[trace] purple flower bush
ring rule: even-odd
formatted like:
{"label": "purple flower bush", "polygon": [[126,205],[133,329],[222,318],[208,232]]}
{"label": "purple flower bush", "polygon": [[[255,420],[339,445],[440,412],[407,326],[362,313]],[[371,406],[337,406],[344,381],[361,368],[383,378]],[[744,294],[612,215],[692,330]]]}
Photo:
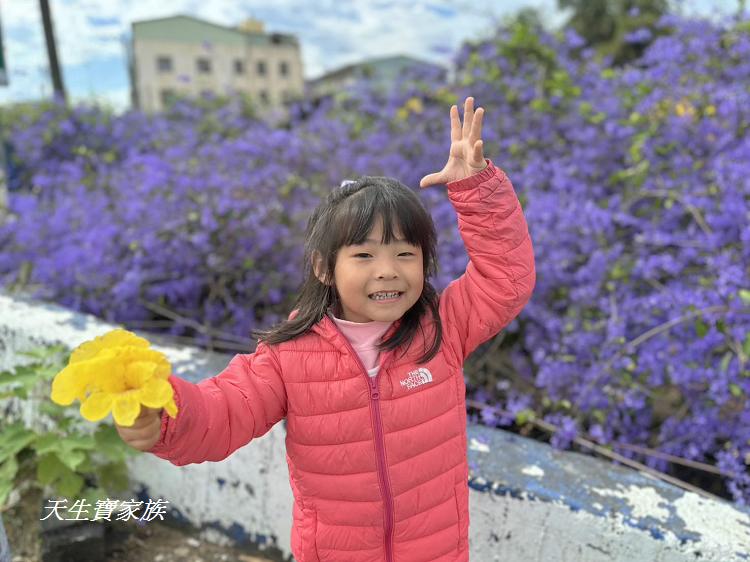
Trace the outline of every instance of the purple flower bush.
{"label": "purple flower bush", "polygon": [[[329,98],[297,102],[286,120],[272,126],[236,101],[212,105],[182,102],[157,117],[134,112],[114,117],[99,109],[54,107],[17,122],[10,135],[26,187],[10,193],[10,218],[0,228],[0,283],[9,288],[26,285],[41,297],[127,325],[160,319],[163,308],[179,316],[165,328],[172,334],[245,343],[250,329],[271,324],[287,313],[301,279],[302,236],[307,218],[320,197],[343,180],[363,174],[393,176],[416,189],[420,178],[443,163],[449,140],[448,107],[469,94],[485,109],[485,153],[509,173],[523,203],[535,248],[538,282],[531,302],[507,330],[489,365],[503,365],[509,376],[472,386],[472,399],[489,405],[472,417],[488,426],[521,423],[532,413],[559,428],[552,444],[566,448],[580,434],[634,458],[636,452],[616,448],[618,443],[654,448],[665,453],[715,465],[725,473],[726,493],[739,503],[750,502],[750,134],[750,26],[746,21],[723,25],[665,17],[642,58],[620,69],[600,60],[570,30],[556,35],[519,23],[499,29],[493,38],[464,46],[456,56],[455,84],[426,73],[409,76],[387,92],[363,84]],[[435,283],[440,289],[464,270],[467,261],[452,209],[441,189],[420,191],[439,228],[441,269]],[[674,470],[666,461],[649,456],[650,467]]]}

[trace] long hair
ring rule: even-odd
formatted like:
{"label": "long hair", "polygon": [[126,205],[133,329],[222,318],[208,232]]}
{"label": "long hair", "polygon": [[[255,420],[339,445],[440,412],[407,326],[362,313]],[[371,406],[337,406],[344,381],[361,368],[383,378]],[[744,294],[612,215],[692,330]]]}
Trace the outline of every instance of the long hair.
{"label": "long hair", "polygon": [[[420,320],[424,314],[430,312],[434,328],[433,342],[420,358],[417,363],[428,362],[438,352],[442,339],[442,327],[439,315],[438,294],[428,279],[437,272],[437,239],[435,227],[431,217],[416,194],[397,180],[388,177],[364,176],[334,190],[321,202],[308,221],[303,265],[304,280],[295,303],[296,315],[267,330],[253,331],[253,337],[270,344],[282,343],[305,333],[325,316],[329,308],[339,311],[339,295],[333,282],[335,264],[339,250],[344,246],[363,243],[379,217],[383,222],[383,243],[387,244],[396,238],[396,228],[410,244],[420,246],[422,250],[424,280],[422,293],[417,301],[401,318],[401,323],[389,339],[379,344],[378,349],[382,351],[403,347],[404,354],[421,327]],[[318,273],[330,283],[323,283],[316,274],[313,264],[316,260],[320,264]]]}

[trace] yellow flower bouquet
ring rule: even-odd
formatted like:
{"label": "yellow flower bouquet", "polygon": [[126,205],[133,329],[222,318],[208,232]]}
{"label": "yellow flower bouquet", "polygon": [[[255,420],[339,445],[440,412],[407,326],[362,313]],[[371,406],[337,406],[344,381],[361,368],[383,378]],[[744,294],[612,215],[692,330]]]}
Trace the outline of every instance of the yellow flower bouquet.
{"label": "yellow flower bouquet", "polygon": [[150,348],[149,341],[123,329],[116,329],[83,343],[72,352],[68,365],[55,376],[52,383],[51,400],[59,405],[70,405],[76,398],[81,402],[80,413],[88,421],[102,420],[111,411],[117,424],[123,426],[131,426],[140,413],[142,404],[152,408],[164,408],[171,417],[176,417],[177,411],[172,387],[167,380],[171,372],[171,365],[163,354]]}

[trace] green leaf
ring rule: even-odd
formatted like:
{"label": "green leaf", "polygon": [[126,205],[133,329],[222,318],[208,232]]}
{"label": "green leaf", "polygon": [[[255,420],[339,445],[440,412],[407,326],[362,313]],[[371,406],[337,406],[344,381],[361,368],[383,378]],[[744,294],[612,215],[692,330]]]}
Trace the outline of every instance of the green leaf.
{"label": "green leaf", "polygon": [[14,457],[19,452],[37,439],[37,434],[33,431],[25,428],[21,422],[16,422],[5,427],[0,434],[0,462],[4,462],[9,458]]}
{"label": "green leaf", "polygon": [[745,355],[745,356],[750,357],[750,332],[748,332],[745,337],[744,343],[742,348]]}
{"label": "green leaf", "polygon": [[696,332],[699,338],[704,338],[708,331],[708,327],[706,323],[699,317],[695,319],[695,326]]}
{"label": "green leaf", "polygon": [[542,98],[537,98],[532,100],[530,104],[530,108],[534,111],[541,112],[546,112],[551,111],[552,107],[550,103],[546,99]]}
{"label": "green leaf", "polygon": [[728,386],[732,395],[736,397],[740,397],[742,396],[743,392],[740,386],[734,383],[733,383]]}
{"label": "green leaf", "polygon": [[4,506],[14,486],[13,482],[0,481],[0,507]]}
{"label": "green leaf", "polygon": [[98,472],[100,485],[108,490],[121,491],[127,491],[130,487],[130,479],[127,465],[123,462],[114,462],[102,466]]}
{"label": "green leaf", "polygon": [[54,453],[58,456],[60,460],[72,470],[76,470],[86,457],[86,452],[96,448],[96,442],[93,435],[77,435],[75,434],[61,437],[58,433],[51,432],[40,436],[34,448],[39,455]]}
{"label": "green leaf", "polygon": [[124,461],[128,458],[138,454],[138,452],[125,444],[120,437],[113,425],[109,424],[103,424],[98,427],[94,436],[96,445],[96,451],[112,461]]}
{"label": "green leaf", "polygon": [[40,380],[42,380],[38,372],[38,365],[24,365],[22,366],[17,366],[12,372],[6,371],[0,373],[0,385],[8,385],[21,386],[28,388],[34,385]]}
{"label": "green leaf", "polygon": [[61,461],[69,468],[74,471],[77,470],[86,457],[86,453],[80,450],[72,449],[67,449],[69,450],[64,450],[58,453]]}
{"label": "green leaf", "polygon": [[750,290],[744,289],[740,289],[738,293],[740,298],[745,305],[750,305]]}
{"label": "green leaf", "polygon": [[36,476],[39,482],[46,486],[51,485],[58,480],[62,479],[65,474],[69,470],[59,459],[56,454],[52,453],[41,456],[37,464]]}
{"label": "green leaf", "polygon": [[4,506],[7,499],[15,484],[15,479],[19,466],[15,457],[11,457],[5,462],[0,465],[0,507]]}
{"label": "green leaf", "polygon": [[66,473],[59,481],[56,488],[60,495],[67,497],[75,497],[78,495],[84,484],[84,479],[79,475],[72,471]]}
{"label": "green leaf", "polygon": [[519,425],[523,425],[537,418],[534,410],[528,409],[524,409],[516,413],[516,423]]}
{"label": "green leaf", "polygon": [[66,346],[59,344],[55,344],[47,347],[37,347],[29,350],[19,351],[18,354],[42,360],[48,359],[60,353],[67,351]]}
{"label": "green leaf", "polygon": [[69,410],[70,406],[62,406],[50,401],[43,401],[39,407],[39,411],[44,414],[57,419],[61,418],[67,414]]}
{"label": "green leaf", "polygon": [[76,473],[67,466],[54,454],[50,454],[44,456],[37,465],[37,479],[43,484],[52,486],[62,496],[69,497],[76,497],[84,485],[84,478],[80,475]]}

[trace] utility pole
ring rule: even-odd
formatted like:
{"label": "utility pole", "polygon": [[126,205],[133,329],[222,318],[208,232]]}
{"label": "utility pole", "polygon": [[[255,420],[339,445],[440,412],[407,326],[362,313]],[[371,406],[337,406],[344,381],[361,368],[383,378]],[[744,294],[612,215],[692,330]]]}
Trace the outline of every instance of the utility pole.
{"label": "utility pole", "polygon": [[45,36],[51,76],[53,85],[54,97],[66,103],[66,95],[62,80],[62,77],[58,61],[51,12],[48,0],[40,0],[40,8],[42,16]]}
{"label": "utility pole", "polygon": [[4,53],[2,34],[2,19],[0,16],[0,86],[8,86],[7,71]]}

